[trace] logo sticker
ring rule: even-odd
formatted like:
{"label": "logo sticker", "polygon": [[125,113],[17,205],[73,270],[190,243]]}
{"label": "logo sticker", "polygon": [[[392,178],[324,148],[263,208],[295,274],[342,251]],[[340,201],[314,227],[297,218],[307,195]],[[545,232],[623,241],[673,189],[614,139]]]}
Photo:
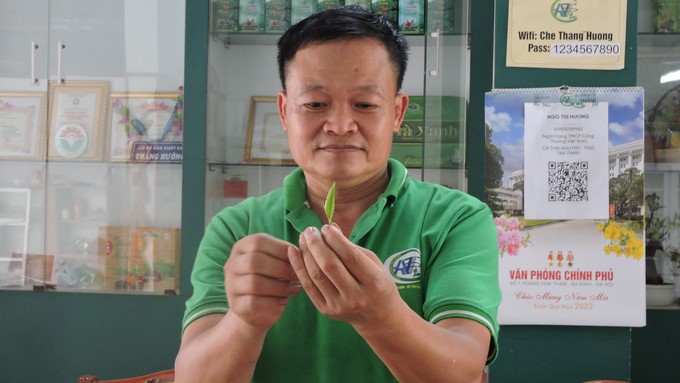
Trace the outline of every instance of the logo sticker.
{"label": "logo sticker", "polygon": [[553,17],[559,22],[568,23],[573,22],[577,20],[576,12],[577,0],[567,1],[563,1],[557,0],[552,3],[551,8],[551,13]]}
{"label": "logo sticker", "polygon": [[421,274],[421,255],[419,249],[412,248],[392,255],[386,259],[384,264],[397,284],[411,284],[420,282]]}
{"label": "logo sticker", "polygon": [[66,158],[76,158],[83,154],[87,148],[88,144],[88,139],[86,130],[84,129],[82,125],[74,123],[67,123],[60,126],[55,133],[55,141],[54,143],[57,150],[60,155]]}

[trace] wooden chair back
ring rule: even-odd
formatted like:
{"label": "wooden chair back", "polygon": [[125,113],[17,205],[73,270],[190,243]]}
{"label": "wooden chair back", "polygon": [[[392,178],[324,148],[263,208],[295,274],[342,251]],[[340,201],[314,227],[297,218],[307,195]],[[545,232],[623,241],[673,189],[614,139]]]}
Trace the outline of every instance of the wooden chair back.
{"label": "wooden chair back", "polygon": [[170,369],[168,370],[160,371],[141,376],[111,380],[100,380],[96,375],[83,375],[78,378],[77,383],[169,383],[174,382],[174,369]]}

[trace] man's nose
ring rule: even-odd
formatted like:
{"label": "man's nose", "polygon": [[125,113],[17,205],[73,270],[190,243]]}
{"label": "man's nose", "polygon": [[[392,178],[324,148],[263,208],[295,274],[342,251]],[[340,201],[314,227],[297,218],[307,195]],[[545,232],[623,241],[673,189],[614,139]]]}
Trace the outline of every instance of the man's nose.
{"label": "man's nose", "polygon": [[345,105],[334,105],[331,109],[324,125],[324,131],[328,133],[333,133],[339,136],[353,133],[357,131],[358,127],[355,120],[351,106]]}

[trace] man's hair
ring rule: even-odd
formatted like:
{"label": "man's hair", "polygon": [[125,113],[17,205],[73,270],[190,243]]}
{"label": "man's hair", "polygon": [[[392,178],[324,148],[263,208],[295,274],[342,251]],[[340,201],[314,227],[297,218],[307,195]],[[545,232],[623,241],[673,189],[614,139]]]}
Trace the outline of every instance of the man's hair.
{"label": "man's hair", "polygon": [[348,39],[371,38],[382,43],[388,51],[396,76],[397,91],[401,89],[408,58],[408,45],[403,35],[398,32],[393,23],[386,17],[355,5],[325,10],[314,14],[290,27],[278,40],[278,67],[280,80],[285,91],[286,87],[285,82],[288,66],[298,51],[312,44],[317,44],[335,40]]}

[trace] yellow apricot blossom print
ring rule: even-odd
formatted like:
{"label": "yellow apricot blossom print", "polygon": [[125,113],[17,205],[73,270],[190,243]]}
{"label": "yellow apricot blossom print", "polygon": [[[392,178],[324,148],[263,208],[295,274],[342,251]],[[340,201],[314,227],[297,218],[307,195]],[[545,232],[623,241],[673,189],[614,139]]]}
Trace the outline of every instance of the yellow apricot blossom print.
{"label": "yellow apricot blossom print", "polygon": [[623,256],[637,260],[643,259],[644,253],[644,248],[642,240],[635,235],[635,230],[628,225],[623,225],[615,221],[608,221],[597,225],[598,231],[602,233],[604,238],[607,242],[603,249],[606,256],[613,254],[618,257]]}

